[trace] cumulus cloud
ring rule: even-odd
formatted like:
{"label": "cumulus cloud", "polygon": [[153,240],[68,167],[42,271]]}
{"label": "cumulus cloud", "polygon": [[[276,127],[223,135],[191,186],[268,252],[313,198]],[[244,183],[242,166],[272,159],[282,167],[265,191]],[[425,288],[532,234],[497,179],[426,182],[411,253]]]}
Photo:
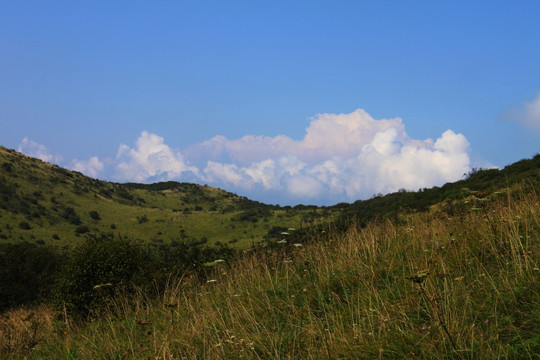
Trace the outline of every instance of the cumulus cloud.
{"label": "cumulus cloud", "polygon": [[526,128],[534,130],[536,133],[540,134],[540,93],[539,92],[535,98],[529,102],[525,102],[521,108],[517,109],[510,110],[506,115],[506,117],[519,123]]}
{"label": "cumulus cloud", "polygon": [[143,131],[137,141],[135,148],[131,148],[127,145],[121,144],[117,153],[116,178],[123,181],[129,181],[144,182],[150,179],[157,180],[165,180],[178,179],[186,172],[191,172],[198,176],[198,169],[187,165],[181,152],[171,148],[164,143],[164,139],[160,136]]}
{"label": "cumulus cloud", "polygon": [[18,147],[18,151],[32,157],[40,159],[47,162],[54,163],[59,163],[62,161],[62,157],[58,155],[51,154],[49,150],[46,146],[33,141],[25,137],[19,145]]}
{"label": "cumulus cloud", "polygon": [[390,129],[376,135],[371,143],[365,146],[356,157],[348,159],[334,159],[317,166],[310,170],[322,184],[327,185],[329,190],[339,193],[344,192],[348,199],[363,198],[375,193],[386,193],[395,191],[402,188],[414,190],[456,180],[469,170],[469,158],[466,152],[468,143],[464,136],[448,130],[439,137],[434,144],[427,142],[421,146],[412,142],[396,142],[397,131]]}
{"label": "cumulus cloud", "polygon": [[320,114],[311,120],[310,124],[306,130],[306,136],[301,140],[294,140],[284,135],[273,137],[248,135],[236,140],[230,140],[220,135],[202,143],[191,146],[185,152],[186,156],[195,159],[209,159],[213,161],[228,160],[236,164],[244,166],[269,158],[276,159],[285,156],[293,156],[306,163],[316,163],[322,160],[338,156],[347,158],[353,156],[359,152],[363,146],[369,143],[377,133],[393,128],[397,130],[399,134],[405,136],[403,123],[400,118],[375,120],[365,110],[359,109],[349,114]]}
{"label": "cumulus cloud", "polygon": [[276,160],[268,159],[253,163],[248,166],[239,166],[231,163],[225,164],[212,161],[208,161],[207,166],[202,170],[201,178],[205,181],[212,183],[218,182],[233,185],[240,188],[251,189],[258,186],[264,190],[279,189],[283,188],[282,182],[286,177],[288,178],[301,175],[301,171],[306,165],[294,157],[290,156],[283,156]]}
{"label": "cumulus cloud", "polygon": [[[320,114],[312,118],[303,138],[298,140],[282,135],[274,137],[247,135],[239,139],[231,140],[219,135],[181,151],[166,144],[163,137],[143,131],[133,147],[121,144],[115,159],[107,159],[104,164],[97,156],[85,161],[73,160],[70,168],[94,177],[105,174],[110,178],[119,181],[150,182],[172,180],[205,183],[239,193],[261,201],[284,204],[310,203],[331,205],[342,201],[352,201],[368,198],[377,193],[388,193],[401,189],[416,190],[457,180],[470,170],[469,143],[462,134],[447,130],[435,139],[411,139],[406,132],[401,118],[385,119],[374,119],[365,111],[360,109],[348,114]],[[49,162],[53,159],[46,148],[25,138],[20,148]],[[527,113],[534,114],[535,104],[526,107]]]}
{"label": "cumulus cloud", "polygon": [[228,162],[209,160],[200,177],[206,181],[244,189],[258,189],[280,193],[285,198],[312,200],[321,198],[334,199],[334,202],[355,200],[368,197],[375,193],[388,193],[402,188],[414,190],[457,180],[469,170],[468,142],[464,136],[448,130],[434,141],[430,139],[422,140],[410,139],[400,118],[376,120],[362,109],[349,114],[322,114],[312,120],[302,140],[294,140],[283,135],[272,138],[266,137],[246,136],[237,140],[229,140],[220,135],[187,150],[187,154],[195,149],[214,159],[228,159]]}
{"label": "cumulus cloud", "polygon": [[104,167],[104,163],[100,161],[97,156],[93,156],[88,161],[76,160],[78,159],[73,160],[69,166],[70,170],[78,171],[90,177],[97,178],[102,171],[103,173]]}

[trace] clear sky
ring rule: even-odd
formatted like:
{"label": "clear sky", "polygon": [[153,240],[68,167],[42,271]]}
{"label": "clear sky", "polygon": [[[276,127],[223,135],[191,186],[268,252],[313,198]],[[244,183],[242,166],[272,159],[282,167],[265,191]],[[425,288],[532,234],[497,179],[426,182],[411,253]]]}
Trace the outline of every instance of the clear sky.
{"label": "clear sky", "polygon": [[268,203],[291,204],[332,204],[366,198],[402,188],[414,190],[457,180],[472,167],[504,166],[540,152],[540,1],[529,1],[57,1],[16,1],[2,1],[0,13],[0,144],[103,180],[150,182],[165,180],[187,181],[216,186]]}

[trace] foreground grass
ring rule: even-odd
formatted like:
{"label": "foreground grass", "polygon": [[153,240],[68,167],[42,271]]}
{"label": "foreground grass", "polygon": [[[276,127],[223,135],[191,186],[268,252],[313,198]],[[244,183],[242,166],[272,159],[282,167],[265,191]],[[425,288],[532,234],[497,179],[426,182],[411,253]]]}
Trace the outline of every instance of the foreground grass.
{"label": "foreground grass", "polygon": [[333,236],[331,231],[301,247],[288,244],[290,251],[276,251],[269,255],[251,255],[229,265],[219,264],[214,276],[203,284],[187,277],[171,285],[158,301],[140,297],[111,301],[109,310],[91,323],[76,324],[61,313],[55,315],[45,308],[7,313],[0,323],[0,353],[7,358],[132,359],[401,359],[539,359],[540,349],[540,198],[535,192],[520,196],[494,195],[485,202],[472,198],[425,213],[404,216],[394,221],[372,223],[362,229],[352,225],[347,233]]}

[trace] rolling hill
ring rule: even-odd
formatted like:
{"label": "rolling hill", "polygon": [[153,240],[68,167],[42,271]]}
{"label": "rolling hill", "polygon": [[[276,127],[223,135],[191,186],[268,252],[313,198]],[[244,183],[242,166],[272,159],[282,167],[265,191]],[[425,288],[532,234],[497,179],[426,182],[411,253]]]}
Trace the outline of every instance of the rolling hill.
{"label": "rolling hill", "polygon": [[302,227],[318,221],[330,214],[329,209],[300,206],[295,208],[266,205],[216,188],[187,183],[167,182],[147,185],[130,183],[121,184],[96,180],[5,148],[0,147],[0,242],[28,242],[69,247],[77,244],[83,235],[89,233],[107,234],[112,233],[156,244],[165,244],[175,241],[188,241],[195,244],[230,244],[238,248],[246,248],[261,242],[270,231],[278,227]]}
{"label": "rolling hill", "polygon": [[396,218],[399,214],[430,210],[434,206],[452,207],[452,201],[467,199],[474,201],[502,191],[520,182],[533,188],[540,186],[540,155],[511,164],[502,169],[474,169],[462,180],[437,187],[415,191],[402,190],[385,196],[375,195],[370,199],[324,207],[298,205],[294,207],[263,204],[214,187],[172,181],[153,184],[115,183],[97,180],[24,155],[12,150],[0,147],[0,243],[28,242],[69,247],[77,244],[85,233],[116,234],[158,245],[179,241],[211,245],[229,244],[241,250],[259,244],[281,229],[289,228],[306,229],[316,224],[327,224],[331,222],[345,226],[352,218],[363,224],[380,217]]}

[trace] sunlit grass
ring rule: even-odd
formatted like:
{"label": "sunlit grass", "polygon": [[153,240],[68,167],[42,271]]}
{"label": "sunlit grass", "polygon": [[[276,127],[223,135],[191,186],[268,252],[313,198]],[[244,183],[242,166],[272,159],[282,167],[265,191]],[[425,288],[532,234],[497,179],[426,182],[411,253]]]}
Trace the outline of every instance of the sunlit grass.
{"label": "sunlit grass", "polygon": [[[178,189],[154,190],[124,186],[92,179],[0,147],[0,164],[10,164],[10,172],[0,168],[0,193],[11,195],[10,202],[3,197],[0,209],[0,243],[16,243],[24,241],[61,247],[74,247],[84,239],[84,233],[75,233],[79,225],[86,227],[88,232],[104,234],[111,233],[134,239],[139,239],[156,246],[174,241],[203,242],[208,245],[226,244],[242,250],[258,244],[273,226],[289,226],[302,227],[305,219],[322,221],[322,209],[310,210],[272,208],[265,217],[246,220],[235,219],[247,209],[260,209],[268,207],[212,187],[189,184]],[[72,208],[80,219],[80,224],[73,224],[60,216],[66,207]],[[99,214],[99,219],[92,218],[90,211]],[[29,227],[19,227],[24,221]]]}
{"label": "sunlit grass", "polygon": [[21,328],[18,345],[7,347],[6,325],[0,337],[2,350],[23,357],[45,358],[50,357],[92,359],[130,358],[195,359],[390,359],[418,358],[423,359],[535,359],[540,351],[540,247],[540,198],[533,192],[516,199],[505,194],[495,195],[477,211],[470,203],[459,201],[451,218],[438,207],[431,212],[400,216],[398,220],[371,223],[364,227],[351,226],[344,235],[329,230],[317,241],[309,242],[302,247],[290,247],[291,252],[276,250],[273,254],[247,256],[232,264],[216,262],[214,274],[202,283],[194,278],[185,278],[169,286],[160,299],[150,300],[143,296],[115,300],[107,314],[89,324],[72,324],[59,313],[54,327],[43,319],[38,342],[28,346],[31,333]]}

